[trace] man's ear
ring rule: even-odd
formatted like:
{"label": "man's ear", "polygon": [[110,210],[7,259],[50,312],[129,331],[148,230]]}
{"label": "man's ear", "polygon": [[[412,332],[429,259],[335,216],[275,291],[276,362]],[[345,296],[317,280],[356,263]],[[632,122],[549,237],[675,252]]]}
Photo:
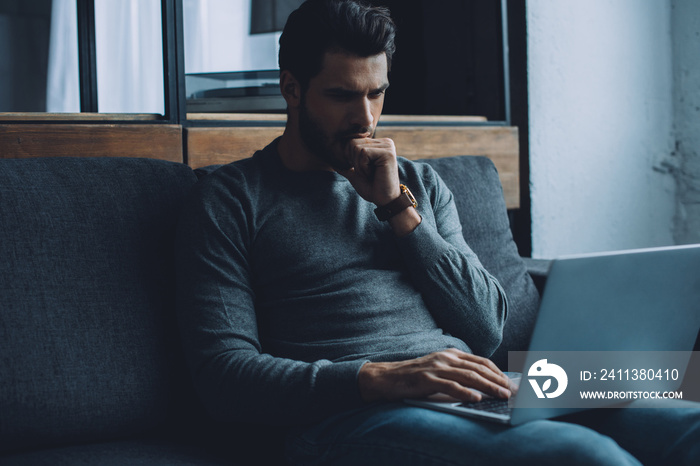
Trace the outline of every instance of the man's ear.
{"label": "man's ear", "polygon": [[301,100],[301,86],[295,77],[287,70],[283,70],[280,75],[280,87],[281,93],[287,104],[290,108],[298,106]]}

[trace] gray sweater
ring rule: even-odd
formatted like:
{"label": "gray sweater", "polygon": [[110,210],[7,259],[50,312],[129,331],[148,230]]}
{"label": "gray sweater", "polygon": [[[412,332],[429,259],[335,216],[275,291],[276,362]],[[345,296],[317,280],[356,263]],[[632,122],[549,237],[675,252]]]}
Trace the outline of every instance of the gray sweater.
{"label": "gray sweater", "polygon": [[184,346],[198,392],[212,415],[224,420],[290,425],[311,422],[337,412],[362,405],[356,377],[364,362],[404,360],[452,347],[488,357],[500,343],[507,305],[505,295],[495,278],[486,272],[463,238],[451,193],[430,166],[399,158],[399,176],[416,197],[423,222],[409,235],[398,240],[387,223],[376,220],[374,205],[363,200],[345,178],[331,171],[293,172],[286,169],[279,158],[276,141],[249,159],[226,165],[199,182],[182,212],[177,241],[178,315]]}

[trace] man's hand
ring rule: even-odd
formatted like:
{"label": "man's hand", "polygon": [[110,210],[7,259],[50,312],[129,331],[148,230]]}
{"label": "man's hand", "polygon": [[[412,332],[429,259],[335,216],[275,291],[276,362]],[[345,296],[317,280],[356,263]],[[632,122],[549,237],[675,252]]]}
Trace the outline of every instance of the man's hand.
{"label": "man's hand", "polygon": [[[400,193],[397,158],[395,145],[391,139],[356,138],[349,141],[347,145],[347,157],[352,166],[350,169],[338,173],[347,178],[361,197],[378,206],[383,206],[398,198]],[[390,219],[389,222],[395,233],[400,237],[409,234],[421,223],[422,219],[415,209],[409,208]]]}
{"label": "man's hand", "polygon": [[366,401],[387,400],[399,400],[405,398],[422,398],[441,393],[461,401],[470,402],[481,401],[481,394],[472,389],[475,389],[497,398],[510,398],[513,387],[509,378],[498,369],[490,360],[455,349],[450,349],[434,353],[420,358],[406,361],[383,363],[367,363],[360,369],[358,381],[362,398]]}
{"label": "man's hand", "polygon": [[399,197],[400,193],[396,149],[394,143],[391,139],[356,138],[349,141],[346,148],[348,160],[353,168],[338,173],[347,178],[360,196],[378,206],[385,205]]}

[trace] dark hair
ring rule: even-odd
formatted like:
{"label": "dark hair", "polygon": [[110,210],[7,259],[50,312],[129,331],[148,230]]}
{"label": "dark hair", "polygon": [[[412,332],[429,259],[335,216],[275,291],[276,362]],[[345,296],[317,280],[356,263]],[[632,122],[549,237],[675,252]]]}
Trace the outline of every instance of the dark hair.
{"label": "dark hair", "polygon": [[288,70],[300,83],[305,90],[310,80],[320,72],[325,52],[337,50],[364,57],[385,53],[389,70],[395,47],[395,25],[387,8],[370,6],[357,0],[308,0],[290,15],[280,38],[279,65],[281,70]]}

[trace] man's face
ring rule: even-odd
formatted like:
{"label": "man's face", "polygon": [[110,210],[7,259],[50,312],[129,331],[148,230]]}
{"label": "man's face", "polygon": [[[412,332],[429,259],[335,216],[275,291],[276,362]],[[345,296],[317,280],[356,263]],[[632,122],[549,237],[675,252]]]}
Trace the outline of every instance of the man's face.
{"label": "man's face", "polygon": [[323,163],[334,169],[343,170],[350,168],[347,153],[347,142],[354,138],[373,137],[383,106],[385,92],[388,86],[388,68],[385,53],[369,57],[364,57],[336,52],[326,52],[321,72],[310,80],[308,89],[302,93],[299,109],[299,129],[302,140],[310,152]]}

